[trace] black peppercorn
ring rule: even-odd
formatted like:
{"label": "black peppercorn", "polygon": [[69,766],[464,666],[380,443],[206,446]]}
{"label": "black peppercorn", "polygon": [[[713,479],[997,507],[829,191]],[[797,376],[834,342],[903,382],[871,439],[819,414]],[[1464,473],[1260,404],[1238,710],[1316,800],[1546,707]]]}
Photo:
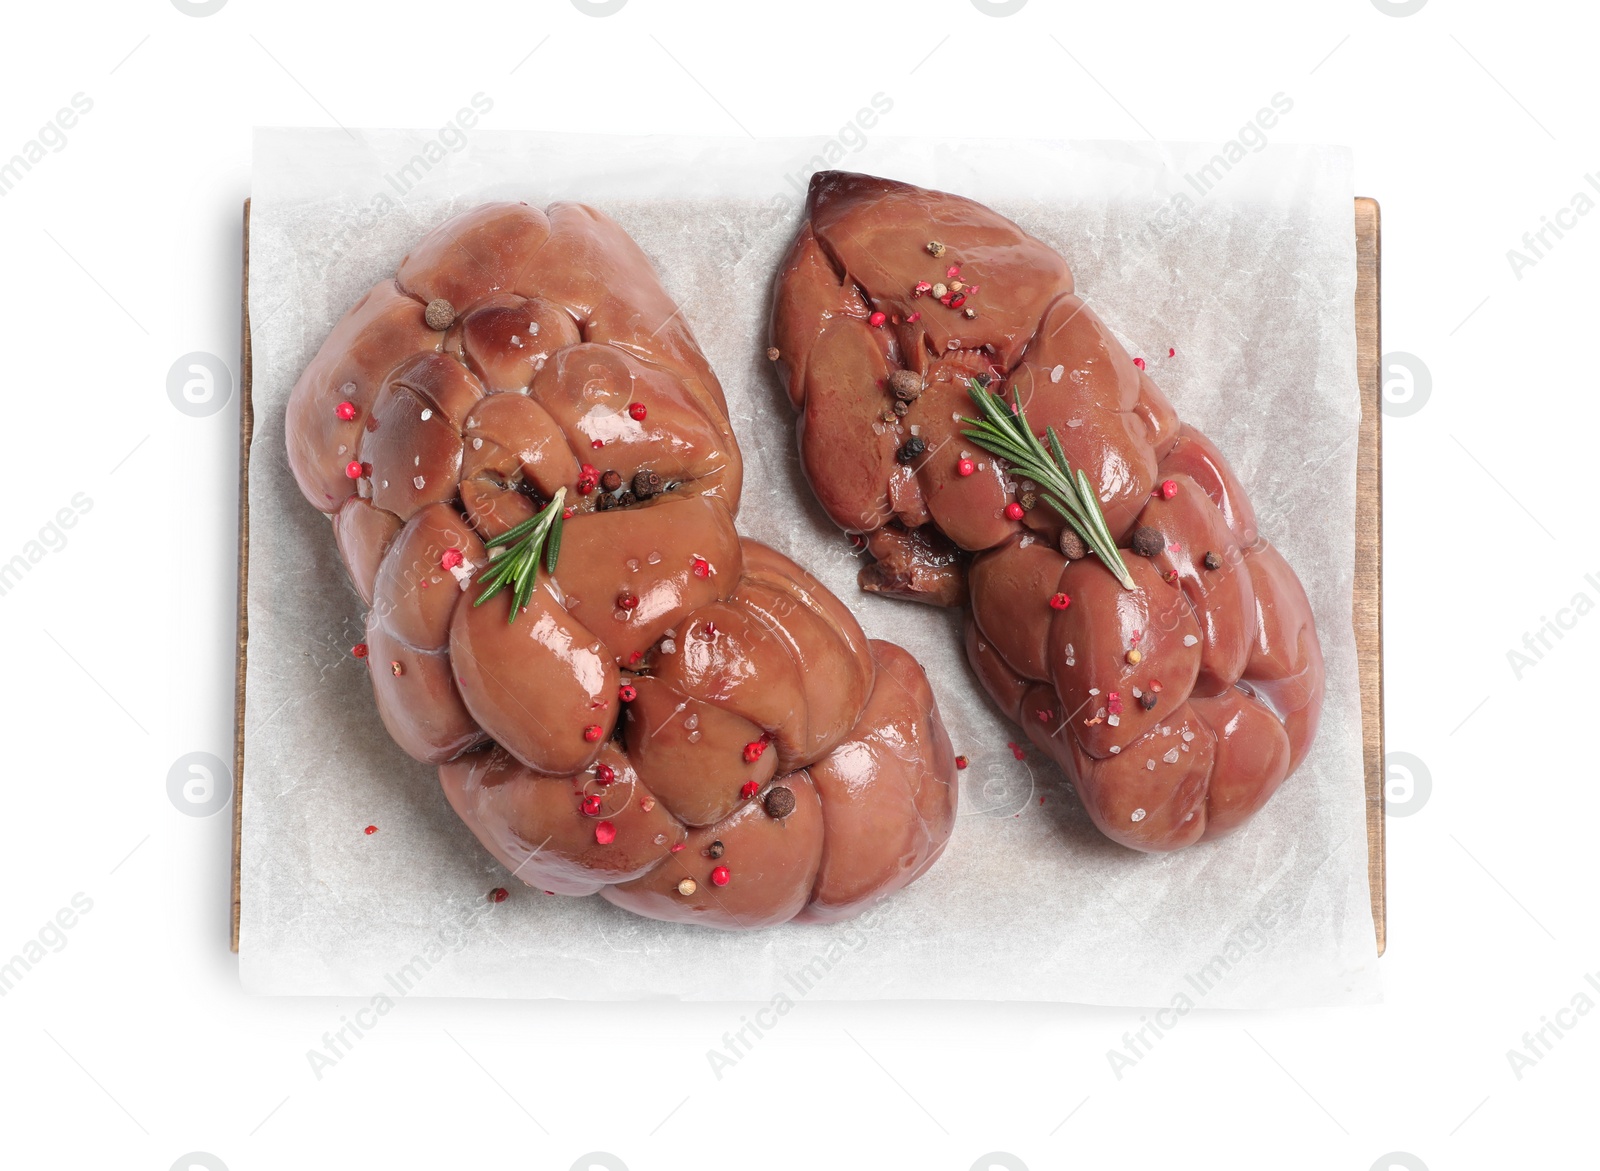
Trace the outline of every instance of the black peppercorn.
{"label": "black peppercorn", "polygon": [[634,496],[640,500],[647,500],[652,498],[661,491],[662,483],[661,477],[656,473],[646,469],[636,473],[632,480],[631,486]]}
{"label": "black peppercorn", "polygon": [[725,851],[724,843],[720,840],[714,840],[706,851],[706,855],[713,860],[721,858]]}
{"label": "black peppercorn", "polygon": [[454,322],[456,314],[450,301],[442,298],[436,298],[428,303],[425,310],[425,322],[430,329],[439,330],[447,330]]}
{"label": "black peppercorn", "polygon": [[1131,542],[1131,549],[1140,556],[1153,557],[1162,552],[1165,547],[1165,541],[1161,533],[1153,527],[1147,526],[1142,526],[1134,532]]}
{"label": "black peppercorn", "polygon": [[923,454],[926,449],[926,442],[919,437],[913,436],[902,445],[896,452],[896,460],[902,464],[909,464]]}
{"label": "black peppercorn", "polygon": [[1149,692],[1145,692],[1141,694],[1139,701],[1142,708],[1147,711],[1153,710],[1156,705],[1157,700],[1155,695]]}
{"label": "black peppercorn", "polygon": [[792,791],[786,787],[779,786],[771,789],[765,797],[764,804],[767,814],[774,819],[781,820],[791,814],[796,806],[796,800]]}
{"label": "black peppercorn", "polygon": [[910,405],[907,401],[897,400],[892,405],[891,410],[897,418],[903,417],[909,413]]}
{"label": "black peppercorn", "polygon": [[988,389],[991,382],[991,376],[988,374],[979,374],[975,380],[981,389]]}
{"label": "black peppercorn", "polygon": [[1204,556],[1203,563],[1206,569],[1211,570],[1216,570],[1220,568],[1222,564],[1221,558],[1214,552],[1209,551]]}
{"label": "black peppercorn", "polygon": [[607,511],[617,506],[617,500],[610,493],[600,493],[595,500],[595,511]]}
{"label": "black peppercorn", "polygon": [[1081,559],[1087,555],[1087,548],[1081,537],[1071,527],[1064,527],[1058,540],[1058,550],[1068,561]]}
{"label": "black peppercorn", "polygon": [[924,389],[924,382],[921,376],[909,370],[899,370],[889,376],[888,387],[899,401],[910,402],[920,396]]}
{"label": "black peppercorn", "polygon": [[613,469],[607,469],[600,477],[600,487],[608,493],[615,492],[622,486],[622,479],[619,472]]}
{"label": "black peppercorn", "polygon": [[625,490],[617,497],[617,506],[626,506],[634,504],[638,502],[638,497],[631,491]]}

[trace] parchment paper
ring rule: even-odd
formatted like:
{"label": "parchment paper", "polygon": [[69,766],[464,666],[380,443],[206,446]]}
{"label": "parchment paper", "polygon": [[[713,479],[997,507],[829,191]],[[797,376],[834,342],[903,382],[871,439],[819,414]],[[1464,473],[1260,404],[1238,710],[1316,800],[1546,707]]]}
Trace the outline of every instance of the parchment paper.
{"label": "parchment paper", "polygon": [[[256,427],[250,474],[249,648],[243,812],[241,975],[261,993],[515,996],[594,999],[957,998],[1234,1007],[1367,1002],[1380,995],[1368,891],[1358,688],[1351,619],[1358,397],[1353,314],[1355,267],[1349,158],[1342,150],[1275,146],[1206,172],[1216,147],[985,141],[706,140],[538,135],[477,129],[469,136],[400,131],[261,130],[256,136],[250,269]],[[283,452],[284,403],[295,380],[337,318],[431,226],[488,198],[585,200],[615,216],[651,256],[723,382],[746,462],[740,529],[796,557],[853,606],[870,635],[900,641],[927,666],[957,750],[969,756],[955,836],[941,861],[916,885],[855,924],[730,933],[640,919],[599,900],[547,896],[512,882],[447,808],[431,768],[411,761],[385,736],[352,644],[361,640],[363,608],[339,564],[327,522],[295,490]],[[1006,745],[1021,738],[987,701],[961,654],[958,615],[859,593],[854,555],[814,502],[797,467],[791,412],[763,354],[771,276],[798,223],[807,175],[830,164],[954,190],[992,204],[1068,256],[1080,291],[1150,370],[1181,413],[1216,439],[1254,498],[1263,530],[1299,572],[1315,607],[1328,671],[1327,701],[1313,754],[1258,817],[1235,836],[1168,856],[1142,856],[1102,840],[1055,769],[1033,751],[1019,763]],[[502,883],[514,889],[501,905],[485,896]]]}

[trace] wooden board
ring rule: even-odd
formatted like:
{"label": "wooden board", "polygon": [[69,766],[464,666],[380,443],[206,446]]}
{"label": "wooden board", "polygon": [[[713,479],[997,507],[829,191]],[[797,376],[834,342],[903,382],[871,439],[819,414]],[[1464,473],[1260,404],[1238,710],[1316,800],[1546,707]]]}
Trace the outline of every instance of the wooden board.
{"label": "wooden board", "polygon": [[[1377,201],[1359,197],[1355,202],[1357,277],[1355,307],[1361,411],[1358,444],[1356,550],[1353,614],[1361,682],[1370,887],[1378,955],[1386,948],[1386,897],[1384,799],[1385,763],[1382,696],[1381,455],[1380,213]],[[246,200],[243,213],[243,290],[241,323],[238,599],[234,775],[231,946],[236,953],[239,945],[245,681],[248,633],[248,474],[252,433],[250,317],[248,305],[250,202]]]}
{"label": "wooden board", "polygon": [[245,744],[245,705],[248,638],[249,460],[253,429],[253,413],[251,393],[252,361],[249,296],[250,199],[243,206],[240,398],[239,529],[236,644],[236,726],[235,730],[230,945],[233,952],[238,952],[241,908],[240,884],[242,832],[242,800]]}
{"label": "wooden board", "polygon": [[1355,202],[1357,277],[1355,316],[1361,408],[1357,468],[1356,558],[1353,597],[1353,619],[1361,684],[1370,887],[1378,955],[1386,950],[1385,757],[1382,654],[1381,303],[1380,209],[1375,199],[1358,198]]}

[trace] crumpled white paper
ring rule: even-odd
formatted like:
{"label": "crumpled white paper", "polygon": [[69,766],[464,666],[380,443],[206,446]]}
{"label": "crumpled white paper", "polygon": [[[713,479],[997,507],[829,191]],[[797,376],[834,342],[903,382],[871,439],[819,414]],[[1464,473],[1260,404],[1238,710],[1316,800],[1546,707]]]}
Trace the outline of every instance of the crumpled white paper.
{"label": "crumpled white paper", "polygon": [[[297,994],[736,999],[971,998],[1240,1007],[1366,1002],[1380,995],[1368,887],[1358,683],[1350,616],[1358,397],[1352,308],[1355,278],[1350,162],[1343,150],[1274,146],[1202,175],[1213,148],[1116,143],[871,141],[620,138],[477,131],[465,136],[396,131],[263,130],[256,135],[250,267],[255,435],[250,468],[249,642],[243,811],[241,975],[251,991]],[[926,665],[957,751],[969,756],[956,832],[942,860],[915,886],[853,924],[729,933],[640,919],[594,898],[551,897],[513,883],[450,812],[430,768],[410,760],[385,736],[351,644],[361,641],[363,607],[341,570],[327,522],[299,496],[283,455],[287,393],[337,318],[429,228],[478,201],[588,201],[619,219],[652,258],[723,382],[746,462],[741,528],[807,565],[854,608],[870,635],[900,641]],[[1256,819],[1233,837],[1163,857],[1112,846],[1095,831],[1056,770],[1033,751],[1017,762],[1006,744],[1023,738],[988,703],[961,653],[958,614],[866,596],[856,589],[857,560],[814,502],[797,466],[791,412],[764,355],[771,278],[798,222],[808,172],[827,163],[949,189],[991,204],[1066,254],[1083,295],[1149,368],[1180,413],[1216,439],[1254,498],[1264,534],[1282,549],[1312,597],[1329,672],[1321,731],[1310,758]],[[514,889],[501,905],[485,896],[502,883]]]}

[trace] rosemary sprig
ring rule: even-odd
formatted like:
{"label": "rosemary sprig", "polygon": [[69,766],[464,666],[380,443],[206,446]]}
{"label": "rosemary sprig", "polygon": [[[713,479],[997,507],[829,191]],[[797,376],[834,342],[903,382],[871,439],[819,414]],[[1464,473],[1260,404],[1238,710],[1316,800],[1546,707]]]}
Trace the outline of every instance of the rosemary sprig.
{"label": "rosemary sprig", "polygon": [[1020,403],[1020,396],[1014,393],[1014,406],[1009,408],[1001,397],[989,393],[974,379],[969,381],[969,392],[980,412],[982,419],[962,418],[971,428],[961,433],[996,456],[1005,459],[1017,473],[1043,488],[1042,499],[1059,512],[1127,590],[1136,588],[1106,523],[1096,492],[1082,469],[1073,472],[1053,427],[1047,428],[1048,451],[1031,430]]}
{"label": "rosemary sprig", "polygon": [[514,595],[507,623],[511,623],[527,603],[537,583],[538,567],[542,559],[548,572],[554,572],[561,544],[563,511],[566,488],[562,487],[537,515],[513,527],[493,540],[493,545],[502,550],[490,558],[487,568],[478,583],[486,587],[473,604],[479,607],[509,584]]}

